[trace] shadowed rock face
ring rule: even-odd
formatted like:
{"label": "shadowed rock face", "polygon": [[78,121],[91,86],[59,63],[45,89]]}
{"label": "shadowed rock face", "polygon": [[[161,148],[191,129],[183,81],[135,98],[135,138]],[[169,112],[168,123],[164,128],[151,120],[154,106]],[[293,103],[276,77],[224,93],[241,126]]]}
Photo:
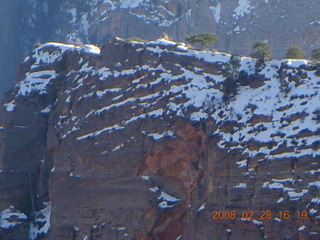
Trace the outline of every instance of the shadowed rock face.
{"label": "shadowed rock face", "polygon": [[19,2],[15,0],[10,1],[1,1],[0,18],[1,25],[0,36],[0,71],[1,75],[0,84],[1,82],[0,95],[2,96],[4,92],[10,88],[13,84],[13,80],[15,75],[15,70],[21,60],[20,58],[23,52],[20,40],[20,36],[18,30],[20,22],[19,15]]}
{"label": "shadowed rock face", "polygon": [[[89,45],[79,46],[50,43],[44,44],[27,57],[19,68],[16,87],[6,95],[1,109],[0,156],[0,239],[12,239],[12,233],[19,239],[38,239],[132,239],[143,240],[200,239],[318,239],[319,230],[319,154],[319,116],[318,104],[319,78],[316,74],[318,66],[304,60],[275,60],[262,63],[247,57],[237,57],[238,64],[231,64],[230,55],[218,52],[198,52],[177,43],[164,40],[142,43],[125,41],[115,37],[100,48]],[[238,83],[237,95],[225,97],[224,80],[232,75]],[[236,219],[213,219],[213,211],[237,211]],[[291,211],[288,219],[281,218],[280,211]],[[252,211],[254,219],[244,217],[245,211]],[[271,215],[264,216],[262,211],[270,211]],[[308,213],[308,217],[303,217],[301,211]]]}

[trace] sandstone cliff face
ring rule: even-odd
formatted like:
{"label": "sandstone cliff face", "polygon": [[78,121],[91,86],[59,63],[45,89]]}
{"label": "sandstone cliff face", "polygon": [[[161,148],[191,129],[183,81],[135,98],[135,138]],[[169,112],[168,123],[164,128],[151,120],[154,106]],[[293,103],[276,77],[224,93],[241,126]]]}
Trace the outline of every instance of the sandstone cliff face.
{"label": "sandstone cliff face", "polygon": [[[233,64],[230,55],[218,52],[202,52],[191,50],[180,44],[161,40],[146,43],[128,42],[114,38],[100,48],[91,45],[79,46],[49,43],[38,48],[20,65],[16,87],[6,95],[0,114],[1,127],[0,186],[0,239],[119,239],[154,240],[261,239],[319,239],[319,233],[319,114],[319,87],[318,66],[303,60],[277,60],[260,63],[250,58],[238,56],[239,65]],[[231,69],[239,73],[237,94],[225,102],[223,83]],[[212,219],[215,211],[237,211],[237,219]],[[272,215],[266,218],[248,218],[241,216],[246,211],[254,211],[254,217],[262,216],[260,211],[270,211]],[[280,211],[291,211],[287,220],[280,216]],[[301,211],[308,213],[308,217],[301,217]]]}

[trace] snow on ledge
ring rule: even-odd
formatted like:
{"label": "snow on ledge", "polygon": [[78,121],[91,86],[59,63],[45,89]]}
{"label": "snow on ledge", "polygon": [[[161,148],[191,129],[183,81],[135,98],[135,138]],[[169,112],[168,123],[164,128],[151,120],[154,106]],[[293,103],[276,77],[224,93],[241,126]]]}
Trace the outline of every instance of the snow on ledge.
{"label": "snow on ledge", "polygon": [[173,131],[166,131],[162,133],[151,133],[147,136],[150,137],[154,140],[155,140],[155,141],[166,137],[171,138],[173,138],[175,134],[174,133]]}
{"label": "snow on ledge", "polygon": [[16,102],[14,100],[8,103],[4,104],[4,106],[7,112],[11,112],[14,111],[14,110],[16,106],[14,103]]}
{"label": "snow on ledge", "polygon": [[206,203],[208,202],[205,202],[205,203],[201,205],[199,209],[196,211],[199,212],[205,209]]}
{"label": "snow on ledge", "polygon": [[158,207],[163,209],[172,208],[176,205],[173,204],[182,200],[180,199],[178,199],[171,195],[163,191],[161,191],[161,195],[158,198],[158,200],[162,200],[163,201],[158,204]]}
{"label": "snow on ledge", "polygon": [[16,85],[16,89],[17,87],[19,89],[18,94],[21,95],[27,95],[34,91],[38,92],[42,94],[46,93],[46,88],[52,79],[56,78],[57,76],[56,72],[52,70],[43,70],[45,71],[29,72],[27,73],[25,79]]}
{"label": "snow on ledge", "polygon": [[51,46],[60,48],[63,51],[70,49],[76,49],[80,51],[84,51],[90,53],[96,54],[100,54],[100,49],[99,47],[92,44],[76,45],[72,44],[68,44],[54,42],[50,42],[43,44],[39,49]]}
{"label": "snow on ledge", "polygon": [[247,187],[246,183],[239,183],[235,186],[232,187],[234,188],[247,188]]}
{"label": "snow on ledge", "polygon": [[310,61],[305,59],[284,59],[280,61],[282,62],[281,63],[285,64],[291,67],[297,68],[303,65],[309,65],[310,63]]}
{"label": "snow on ledge", "polygon": [[30,223],[29,238],[31,240],[36,240],[38,236],[38,235],[47,234],[51,226],[50,222],[51,212],[51,206],[50,202],[46,202],[44,203],[45,207],[39,211],[35,212],[35,221]]}
{"label": "snow on ledge", "polygon": [[9,229],[14,227],[22,223],[22,221],[27,219],[27,216],[19,211],[15,211],[17,210],[12,206],[8,207],[10,208],[4,210],[0,212],[0,228]]}
{"label": "snow on ledge", "polygon": [[104,3],[109,4],[110,10],[114,10],[118,8],[126,9],[130,8],[131,9],[136,8],[141,4],[142,4],[144,0],[129,0],[117,1],[105,0]]}
{"label": "snow on ledge", "polygon": [[153,41],[148,42],[147,45],[147,46],[152,45],[168,45],[175,46],[179,43],[173,41],[165,40],[167,39],[160,38],[160,39]]}

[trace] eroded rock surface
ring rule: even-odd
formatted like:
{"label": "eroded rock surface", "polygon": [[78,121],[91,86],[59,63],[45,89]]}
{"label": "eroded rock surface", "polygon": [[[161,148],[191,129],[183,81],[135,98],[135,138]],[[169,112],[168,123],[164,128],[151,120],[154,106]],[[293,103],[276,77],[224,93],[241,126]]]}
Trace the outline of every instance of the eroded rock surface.
{"label": "eroded rock surface", "polygon": [[[53,43],[44,44],[25,59],[19,69],[16,86],[5,97],[1,111],[0,210],[14,208],[26,217],[9,226],[1,224],[5,218],[0,219],[1,237],[8,240],[8,232],[18,234],[20,239],[27,239],[24,222],[30,223],[29,239],[121,239],[154,240],[261,239],[319,239],[319,155],[319,78],[316,74],[317,66],[310,62],[299,60],[275,60],[257,64],[256,60],[246,57],[236,57],[240,65],[231,65],[229,54],[218,52],[201,52],[189,49],[182,44],[161,40],[146,43],[130,42],[115,38],[100,48],[90,45],[78,46]],[[225,97],[224,80],[232,75],[238,83],[236,95]],[[214,211],[236,211],[237,219],[212,219]],[[270,211],[272,216],[252,219],[241,215],[251,210],[255,217],[262,216],[261,211]],[[280,211],[291,211],[287,220],[280,216]]]}

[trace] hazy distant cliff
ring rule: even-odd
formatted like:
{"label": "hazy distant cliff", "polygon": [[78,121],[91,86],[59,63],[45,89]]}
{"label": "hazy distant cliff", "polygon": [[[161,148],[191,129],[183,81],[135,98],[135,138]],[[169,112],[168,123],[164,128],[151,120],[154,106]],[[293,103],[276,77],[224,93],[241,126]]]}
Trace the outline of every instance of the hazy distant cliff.
{"label": "hazy distant cliff", "polygon": [[[0,114],[0,237],[7,240],[18,239],[93,239],[182,240],[235,239],[318,239],[320,234],[319,221],[319,158],[320,154],[319,133],[319,66],[303,60],[275,60],[262,63],[247,57],[239,57],[231,61],[231,55],[219,52],[201,52],[188,49],[182,44],[160,40],[143,43],[112,39],[99,49],[91,45],[77,46],[54,43],[45,44],[26,57],[19,69],[16,87],[6,95]],[[226,79],[232,73],[235,78],[237,93],[226,101]],[[212,219],[214,211],[236,211],[237,215],[234,219]],[[241,215],[246,211],[254,211],[254,219]],[[290,211],[290,217],[284,218],[280,211]],[[260,211],[270,211],[271,215],[263,218]]]}
{"label": "hazy distant cliff", "polygon": [[22,56],[23,52],[20,40],[19,29],[19,24],[20,24],[18,11],[17,11],[19,4],[17,0],[10,1],[5,1],[1,2],[0,17],[1,26],[0,29],[0,82],[1,86],[0,91],[0,95],[4,94],[5,89],[8,90],[13,84],[13,80],[15,76],[15,70],[18,64],[21,60],[20,57]]}

